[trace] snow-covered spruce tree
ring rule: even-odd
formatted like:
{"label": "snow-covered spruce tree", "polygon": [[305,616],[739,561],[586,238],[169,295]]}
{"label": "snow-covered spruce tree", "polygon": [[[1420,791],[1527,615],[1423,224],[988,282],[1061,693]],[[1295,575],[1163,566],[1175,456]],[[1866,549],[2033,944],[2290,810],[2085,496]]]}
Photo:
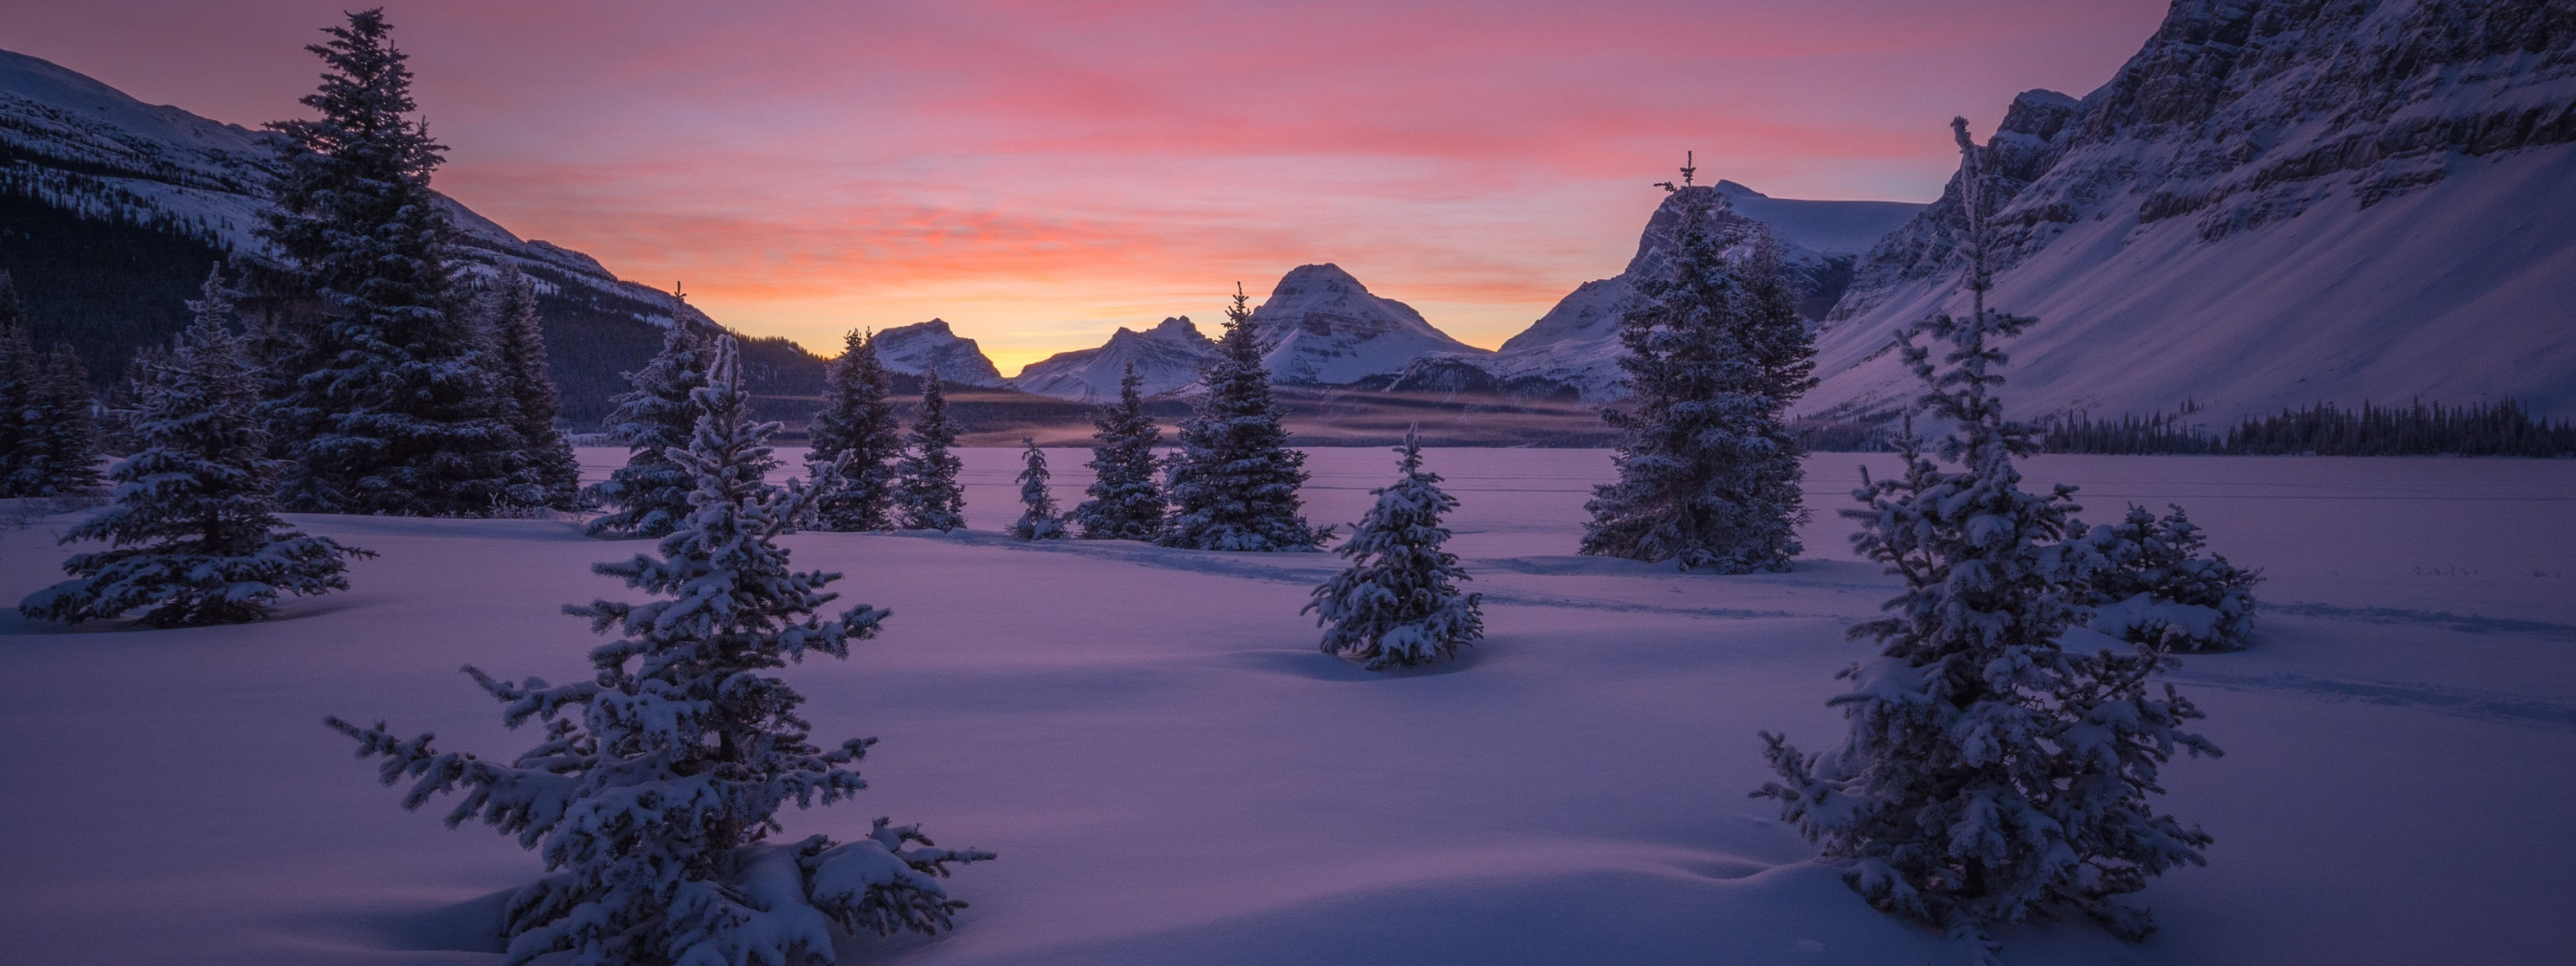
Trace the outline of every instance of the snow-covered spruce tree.
{"label": "snow-covered spruce tree", "polygon": [[72,556],[63,567],[74,578],[27,597],[19,608],[27,617],[68,622],[112,618],[145,607],[144,622],[161,627],[247,622],[265,618],[281,594],[312,595],[347,589],[344,558],[374,554],[289,529],[269,511],[270,472],[256,410],[258,382],[238,337],[226,330],[231,300],[218,271],[207,278],[201,300],[188,303],[197,317],[156,365],[133,424],[142,447],[110,469],[116,501],[64,535],[63,542],[101,541],[111,549]]}
{"label": "snow-covered spruce tree", "polygon": [[290,460],[279,484],[281,503],[290,510],[432,516],[481,515],[508,509],[521,443],[503,410],[490,358],[451,278],[453,228],[428,183],[443,151],[415,117],[406,57],[390,43],[390,26],[379,9],[350,13],[346,26],[326,28],[331,40],[308,48],[327,65],[319,91],[300,100],[320,117],[277,123],[280,170],[260,232],[276,255],[259,258],[262,279],[316,305],[291,343],[299,351],[269,364],[294,375],[266,410]]}
{"label": "snow-covered spruce tree", "polygon": [[1300,515],[1299,489],[1308,476],[1302,469],[1305,454],[1289,448],[1263,359],[1264,349],[1240,289],[1227,310],[1227,322],[1214,359],[1201,376],[1209,395],[1180,426],[1178,452],[1170,459],[1167,491],[1174,505],[1156,542],[1166,547],[1235,551],[1316,551],[1331,535],[1330,528],[1314,528]]}
{"label": "snow-covered spruce tree", "polygon": [[[807,457],[810,471],[824,491],[818,498],[817,527],[826,531],[859,532],[892,529],[894,521],[895,488],[894,461],[903,454],[903,442],[891,395],[891,377],[876,353],[872,335],[853,330],[845,335],[845,352],[825,367],[825,407],[814,415],[809,426],[812,448]],[[826,467],[835,467],[832,486],[820,483]]]}
{"label": "snow-covered spruce tree", "polygon": [[948,417],[942,381],[935,369],[924,374],[922,404],[909,433],[907,450],[897,462],[895,491],[899,528],[907,530],[935,529],[943,532],[964,528],[962,488],[957,479],[963,463],[952,451],[957,437],[956,427]]}
{"label": "snow-covered spruce tree", "polygon": [[990,860],[991,852],[938,849],[914,827],[877,822],[871,835],[841,844],[819,834],[791,843],[769,843],[783,805],[834,804],[867,787],[852,769],[875,739],[852,739],[829,751],[816,747],[798,710],[804,698],[771,672],[814,652],[846,659],[851,641],[872,637],[889,612],[862,605],[825,620],[818,613],[838,596],[822,589],[839,574],[795,571],[775,538],[808,513],[815,493],[793,482],[783,490],[763,481],[776,463],[766,442],[776,423],[753,423],[731,340],[719,340],[692,441],[672,454],[694,479],[693,513],[650,554],[593,568],[659,598],[642,604],[603,601],[565,609],[623,636],[590,652],[595,677],[566,685],[502,682],[470,667],[466,673],[504,705],[508,725],[544,720],[545,739],[507,765],[433,747],[430,734],[412,740],[331,717],[329,726],[360,741],[360,756],[380,756],[384,783],[413,779],[403,805],[415,809],[439,794],[457,794],[448,825],[479,819],[541,854],[550,875],[516,892],[505,908],[508,961],[514,966],[566,951],[568,964],[802,964],[832,960],[831,929],[936,932],[964,905],[943,890],[949,864]]}
{"label": "snow-covered spruce tree", "polygon": [[1426,664],[1454,657],[1459,647],[1482,637],[1481,594],[1460,592],[1454,582],[1469,579],[1454,554],[1441,549],[1450,532],[1439,524],[1442,516],[1457,507],[1457,501],[1438,487],[1440,476],[1422,469],[1419,436],[1410,429],[1400,448],[1400,478],[1394,485],[1375,490],[1376,501],[1338,551],[1351,565],[1315,590],[1304,611],[1314,611],[1325,630],[1320,650],[1364,663],[1369,670]]}
{"label": "snow-covered spruce tree", "polygon": [[1802,506],[1800,450],[1782,415],[1812,385],[1812,341],[1779,266],[1776,244],[1766,236],[1752,240],[1753,256],[1739,263],[1725,255],[1740,240],[1718,233],[1707,216],[1718,200],[1712,187],[1667,185],[1679,209],[1676,231],[1660,270],[1641,274],[1618,322],[1629,402],[1602,415],[1622,436],[1615,458],[1618,480],[1597,487],[1580,552],[1733,573],[1786,571],[1801,548],[1794,530],[1809,515]]}
{"label": "snow-covered spruce tree", "polygon": [[[1984,209],[1979,156],[1956,121],[1966,161],[1960,178],[1970,223],[1972,314],[1935,316],[1899,337],[1904,360],[1929,389],[1912,410],[1953,427],[1936,447],[1938,466],[1909,427],[1900,441],[1903,476],[1863,481],[1855,548],[1903,579],[1904,592],[1886,605],[1887,616],[1851,628],[1853,637],[1877,640],[1881,655],[1842,673],[1856,686],[1833,700],[1850,720],[1846,742],[1830,755],[1804,755],[1777,735],[1762,735],[1778,778],[1753,794],[1780,800],[1784,817],[1847,869],[1845,880],[1877,908],[1984,942],[1985,929],[2073,909],[2096,917],[2126,938],[2152,930],[2149,914],[2112,901],[2172,867],[2200,863],[2211,837],[2149,807],[2161,768],[2178,748],[2214,755],[2219,749],[2181,726],[2202,714],[2167,685],[2154,697],[2148,681],[2170,661],[2160,649],[2135,647],[2075,626],[2086,614],[2084,576],[2099,563],[2084,543],[2066,541],[2072,487],[2039,496],[2022,490],[2015,458],[2031,453],[2030,427],[2005,420],[1995,392],[2006,357],[1994,345],[2033,321],[1985,308]],[[1939,367],[1912,337],[1920,332],[1950,343]]]}
{"label": "snow-covered spruce tree", "polygon": [[2236,651],[2249,643],[2256,606],[2251,587],[2261,579],[2259,571],[2238,568],[2217,554],[2204,556],[2205,538],[2178,505],[2162,519],[2148,509],[2132,505],[2122,523],[2079,528],[2074,540],[2090,546],[2100,560],[2089,575],[2087,602],[2095,607],[2089,628],[2131,642],[2177,652]]}
{"label": "snow-covered spruce tree", "polygon": [[1050,489],[1050,473],[1044,453],[1030,437],[1024,437],[1024,470],[1016,479],[1020,483],[1024,513],[1011,527],[1012,536],[1022,540],[1045,540],[1064,539],[1068,537],[1065,515],[1059,511]]}
{"label": "snow-covered spruce tree", "polygon": [[645,367],[627,374],[631,389],[613,400],[617,405],[605,421],[606,428],[630,447],[629,461],[587,492],[591,498],[612,511],[586,524],[587,535],[657,539],[674,531],[693,511],[690,499],[695,479],[670,453],[689,444],[699,415],[692,394],[706,385],[708,348],[716,335],[699,324],[676,295],[673,314],[661,349]]}
{"label": "snow-covered spruce tree", "polygon": [[485,295],[480,309],[489,328],[492,364],[498,379],[500,398],[509,408],[508,416],[522,447],[512,501],[522,506],[570,510],[578,508],[580,497],[579,467],[571,448],[557,424],[562,410],[541,328],[537,294],[531,280],[513,265],[505,265]]}
{"label": "snow-covered spruce tree", "polygon": [[1090,498],[1077,507],[1072,515],[1083,539],[1153,540],[1162,526],[1166,508],[1165,496],[1157,478],[1161,472],[1155,452],[1162,442],[1159,427],[1144,410],[1140,391],[1142,379],[1130,362],[1125,369],[1118,401],[1095,412],[1093,458],[1087,465],[1096,472],[1094,481],[1085,491]]}

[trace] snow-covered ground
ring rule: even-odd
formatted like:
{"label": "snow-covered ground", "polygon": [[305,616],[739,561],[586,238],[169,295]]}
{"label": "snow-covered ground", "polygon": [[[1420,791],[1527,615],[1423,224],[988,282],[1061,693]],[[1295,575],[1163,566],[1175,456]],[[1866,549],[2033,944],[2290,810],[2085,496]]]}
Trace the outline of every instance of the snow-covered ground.
{"label": "snow-covered ground", "polygon": [[[1809,555],[1792,575],[1712,578],[1571,555],[1589,485],[1608,475],[1600,451],[1442,449],[1428,459],[1462,501],[1453,540],[1485,594],[1490,638],[1459,665],[1425,674],[1375,676],[1313,652],[1316,630],[1296,612],[1337,558],[1186,553],[1128,544],[1015,545],[995,532],[1016,514],[1011,451],[966,450],[970,532],[939,536],[801,534],[788,539],[799,564],[842,570],[844,598],[893,608],[886,632],[852,657],[791,668],[820,739],[879,735],[859,803],[787,816],[790,834],[858,835],[877,814],[920,823],[943,845],[995,849],[1001,860],[960,870],[961,930],[934,940],[851,941],[843,963],[1218,964],[1914,963],[1959,961],[1960,949],[1869,910],[1747,791],[1764,779],[1755,731],[1784,730],[1812,749],[1839,737],[1832,673],[1864,653],[1841,632],[1891,593],[1892,582],[1852,558],[1830,513],[1808,528]],[[2576,461],[2054,457],[2030,461],[2032,482],[2077,482],[2097,521],[2129,502],[2185,504],[2221,554],[2267,571],[2256,647],[2187,661],[2178,676],[2228,756],[2169,768],[2170,809],[2216,835],[2209,867],[2170,874],[2147,892],[2163,931],[2131,947],[2079,923],[2005,933],[2008,963],[2559,963],[2576,944],[2576,835]],[[563,522],[296,517],[307,528],[384,554],[353,566],[353,592],[291,604],[275,623],[210,630],[62,629],[0,615],[0,961],[33,964],[489,964],[486,896],[534,877],[537,859],[497,835],[406,812],[320,720],[327,713],[437,732],[448,746],[507,756],[529,745],[455,667],[571,679],[594,638],[559,606],[626,591],[586,569],[644,546],[584,540]],[[1319,520],[1354,520],[1395,457],[1363,449],[1315,451],[1309,506]],[[0,598],[10,601],[56,578],[58,516],[0,533]],[[1815,456],[1810,502],[1840,508],[1865,456]],[[1086,453],[1052,452],[1061,499],[1075,499]],[[594,476],[619,454],[586,450]]]}

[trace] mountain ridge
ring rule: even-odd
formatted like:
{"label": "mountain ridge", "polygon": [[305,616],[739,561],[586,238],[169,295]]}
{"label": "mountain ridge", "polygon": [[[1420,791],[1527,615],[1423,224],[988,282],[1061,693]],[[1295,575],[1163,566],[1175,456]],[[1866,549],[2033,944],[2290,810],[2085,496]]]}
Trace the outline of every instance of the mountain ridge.
{"label": "mountain ridge", "polygon": [[[2189,406],[2212,422],[2319,403],[2520,401],[2540,416],[2576,414],[2576,332],[2561,323],[2576,291],[2576,19],[2546,0],[2404,0],[2328,5],[2280,0],[2183,0],[2112,80],[2080,100],[2051,92],[2024,93],[1980,149],[1998,173],[1993,305],[2040,320],[2013,345],[2008,398],[2017,415],[2174,412]],[[1800,408],[1811,415],[1844,417],[1891,412],[1916,390],[1885,349],[1898,326],[1963,305],[1956,178],[1938,202],[1873,249],[1818,336],[1820,386]]]}

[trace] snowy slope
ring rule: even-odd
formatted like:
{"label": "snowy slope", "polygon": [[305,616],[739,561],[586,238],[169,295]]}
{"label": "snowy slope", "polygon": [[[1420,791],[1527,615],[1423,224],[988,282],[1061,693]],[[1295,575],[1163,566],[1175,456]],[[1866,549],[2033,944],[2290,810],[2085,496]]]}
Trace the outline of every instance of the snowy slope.
{"label": "snowy slope", "polygon": [[[2564,3],[2395,0],[2362,4],[2184,1],[2113,81],[2080,101],[2044,91],[2022,95],[1988,146],[2005,175],[1996,305],[2041,320],[2015,347],[2007,399],[2023,415],[2082,409],[2101,414],[2168,410],[2194,400],[2210,421],[2318,402],[2468,402],[2512,395],[2545,415],[2576,412],[2576,174],[2576,46]],[[1822,386],[1808,398],[1808,411],[1882,412],[1913,391],[1886,345],[1899,325],[1960,304],[1956,187],[1871,253],[1819,339]]]}
{"label": "snowy slope", "polygon": [[1169,318],[1141,332],[1120,326],[1102,347],[1060,353],[1028,366],[1008,383],[1023,392],[1082,402],[1097,402],[1116,399],[1127,367],[1132,365],[1142,378],[1139,390],[1147,396],[1170,392],[1196,381],[1215,353],[1213,341],[1199,331],[1186,316]]}
{"label": "snowy slope", "polygon": [[1295,385],[1342,385],[1397,372],[1416,359],[1437,353],[1477,357],[1491,352],[1459,342],[1425,322],[1417,311],[1401,302],[1372,295],[1359,281],[1335,264],[1305,264],[1289,271],[1251,316],[1264,343],[1270,347],[1264,359],[1277,382]]}
{"label": "snowy slope", "polygon": [[[1659,270],[1685,205],[1700,205],[1717,228],[1740,239],[1728,252],[1733,258],[1750,255],[1753,239],[1766,230],[1780,243],[1784,267],[1807,295],[1805,308],[1818,316],[1840,295],[1859,252],[1924,208],[1918,204],[1887,202],[1774,199],[1728,180],[1715,185],[1687,187],[1667,195],[1647,219],[1634,256],[1619,276],[1583,283],[1524,331],[1509,339],[1495,356],[1471,363],[1491,378],[1484,388],[1524,395],[1570,392],[1586,400],[1605,400],[1621,395],[1617,362],[1624,352],[1616,340],[1616,324],[1633,276]],[[1441,388],[1466,382],[1459,361],[1435,360],[1406,371],[1394,382],[1398,388]]]}
{"label": "snowy slope", "polygon": [[1712,187],[1727,200],[1729,210],[1743,218],[1763,223],[1784,242],[1824,255],[1861,255],[1869,251],[1880,239],[1902,226],[1926,206],[1918,203],[1878,201],[1828,201],[1773,198],[1731,180],[1722,180]]}
{"label": "snowy slope", "polygon": [[[922,824],[939,843],[1000,853],[946,881],[972,907],[937,941],[848,939],[840,963],[930,966],[1358,966],[1441,962],[1489,966],[1893,966],[1971,961],[1963,949],[1873,911],[1748,791],[1766,778],[1756,731],[1783,731],[1812,748],[1838,735],[1835,673],[1865,652],[1843,634],[1891,594],[1892,581],[1844,551],[1847,521],[1820,511],[1796,573],[1718,578],[1572,554],[1590,487],[1610,476],[1604,451],[1487,449],[1429,453],[1463,506],[1449,519],[1491,633],[1464,664],[1429,673],[1375,676],[1314,652],[1318,631],[1297,610],[1337,557],[1184,552],[1115,541],[1032,548],[997,533],[1017,512],[1013,450],[964,450],[970,530],[947,537],[812,533],[787,537],[797,567],[844,572],[841,604],[890,607],[881,636],[786,668],[819,740],[876,735],[855,802],[784,814],[785,837],[863,832],[876,815]],[[2003,932],[2009,966],[2393,966],[2556,963],[2575,942],[2565,809],[2576,780],[2576,461],[2051,457],[2028,462],[2033,483],[2077,482],[2096,520],[2128,502],[2185,502],[2218,551],[2268,574],[2254,648],[2186,659],[2174,677],[2226,757],[2176,760],[2161,776],[2169,810],[2215,835],[2208,867],[2173,871],[2143,894],[2162,931],[2132,947],[2079,920]],[[482,825],[443,829],[444,803],[408,813],[321,715],[382,719],[456,749],[508,757],[543,735],[500,727],[500,707],[455,669],[578,681],[597,638],[562,603],[634,596],[588,567],[644,548],[582,539],[562,521],[295,517],[298,525],[384,554],[351,567],[352,591],[294,605],[267,625],[163,631],[111,626],[71,633],[0,615],[0,819],[0,961],[58,966],[493,966],[490,896],[540,876],[540,859]],[[1383,450],[1316,450],[1306,493],[1318,522],[1349,522],[1393,473]],[[0,601],[58,579],[60,515],[0,532]],[[1830,453],[1810,460],[1811,502],[1841,507],[1864,459],[1882,476],[1892,460]],[[1056,450],[1059,499],[1086,485],[1082,450]],[[594,477],[624,452],[585,450]]]}
{"label": "snowy slope", "polygon": [[933,319],[926,322],[884,329],[874,333],[873,343],[882,362],[890,371],[917,375],[936,370],[945,383],[983,387],[999,387],[1006,384],[991,361],[982,354],[975,340],[957,336],[943,319]]}
{"label": "snowy slope", "polygon": [[[210,240],[232,250],[255,250],[263,245],[254,234],[273,170],[273,134],[216,122],[174,107],[146,105],[102,83],[39,58],[0,49],[0,143],[8,152],[0,169],[0,188],[43,198],[52,205],[100,218],[123,218]],[[617,278],[590,256],[539,241],[525,240],[458,203],[440,196],[462,235],[460,241],[469,264],[487,272],[505,262],[519,265],[549,292],[568,285],[586,297],[606,297],[640,320],[667,321],[674,307],[670,294]]]}

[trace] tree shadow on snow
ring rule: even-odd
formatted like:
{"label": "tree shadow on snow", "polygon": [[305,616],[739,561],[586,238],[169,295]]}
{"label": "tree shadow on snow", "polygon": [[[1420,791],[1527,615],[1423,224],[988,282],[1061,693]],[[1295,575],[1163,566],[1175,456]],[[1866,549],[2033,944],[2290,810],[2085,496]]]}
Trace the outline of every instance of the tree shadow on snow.
{"label": "tree shadow on snow", "polygon": [[410,952],[451,951],[487,953],[504,953],[507,946],[501,934],[504,911],[515,889],[504,889],[461,902],[435,907],[380,910],[358,913],[339,922],[381,949]]}
{"label": "tree shadow on snow", "polygon": [[1428,665],[1373,671],[1356,662],[1310,650],[1269,649],[1228,652],[1225,656],[1230,663],[1256,670],[1292,675],[1322,681],[1345,682],[1368,682],[1439,676],[1466,671],[1482,663],[1491,649],[1490,645],[1463,647],[1456,658]]}

